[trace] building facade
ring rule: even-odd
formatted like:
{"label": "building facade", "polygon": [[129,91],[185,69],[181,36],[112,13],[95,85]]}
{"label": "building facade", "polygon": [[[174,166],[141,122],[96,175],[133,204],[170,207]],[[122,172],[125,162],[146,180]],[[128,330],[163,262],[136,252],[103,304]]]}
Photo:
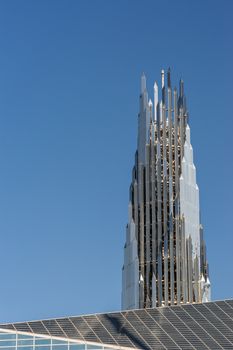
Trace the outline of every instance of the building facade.
{"label": "building facade", "polygon": [[164,71],[161,72],[162,80],[161,98],[159,100],[159,91],[157,83],[154,84],[154,102],[148,99],[148,95],[146,87],[146,78],[144,73],[141,78],[140,109],[138,119],[138,133],[137,150],[135,156],[135,163],[132,173],[132,182],[130,187],[129,216],[126,232],[126,243],[124,249],[124,263],[122,271],[122,309],[131,309],[210,301],[210,283],[208,273],[208,264],[202,226],[200,222],[199,197],[199,191],[196,181],[196,170],[193,161],[193,151],[190,138],[189,118],[184,91],[184,82],[180,80],[179,91],[171,86],[170,68],[166,75],[166,85]]}

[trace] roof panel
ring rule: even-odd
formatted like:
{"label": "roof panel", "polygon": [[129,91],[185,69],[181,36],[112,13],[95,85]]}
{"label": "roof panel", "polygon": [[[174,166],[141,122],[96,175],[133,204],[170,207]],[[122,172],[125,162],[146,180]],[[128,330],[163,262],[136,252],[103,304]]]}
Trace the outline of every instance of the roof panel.
{"label": "roof panel", "polygon": [[14,326],[17,331],[28,332],[32,332],[32,331],[30,327],[27,322],[23,323],[16,323]]}
{"label": "roof panel", "polygon": [[232,307],[233,309],[233,300],[225,300],[225,304],[226,303]]}
{"label": "roof panel", "polygon": [[216,345],[216,344],[212,338],[208,336],[204,330],[200,326],[187,312],[180,307],[173,307],[172,310],[179,318],[191,331],[191,332],[195,334],[196,338],[198,338],[199,339],[201,343],[199,347],[201,349],[209,348],[209,346],[214,349]]}
{"label": "roof panel", "polygon": [[82,336],[82,337],[88,341],[101,343],[100,339],[97,336],[93,331],[88,325],[84,318],[85,317],[70,317],[69,319]]}
{"label": "roof panel", "polygon": [[174,349],[179,349],[179,346],[176,344],[174,342],[170,336],[166,331],[166,326],[164,327],[165,322],[166,324],[166,319],[161,315],[159,314],[158,310],[154,309],[147,309],[145,310],[141,310],[135,311],[142,321],[151,331],[162,344],[165,348]]}
{"label": "roof panel", "polygon": [[109,331],[116,341],[118,345],[122,346],[131,347],[135,347],[128,337],[123,331],[122,333],[123,319],[124,321],[123,316],[121,313],[106,313],[108,314],[103,314],[97,315],[98,318],[105,327]]}
{"label": "roof panel", "polygon": [[32,322],[28,322],[29,325],[33,332],[36,333],[45,335],[49,335],[49,333],[41,321],[34,321]]}
{"label": "roof panel", "polygon": [[150,328],[146,326],[146,325],[138,315],[137,312],[131,313],[131,312],[127,314],[127,320],[135,329],[140,330],[140,333],[144,340],[149,344],[152,349],[156,348],[157,349],[164,349],[164,347],[160,341],[158,339],[153,332],[151,332]]}
{"label": "roof panel", "polygon": [[62,330],[59,326],[55,319],[50,319],[52,320],[46,320],[42,321],[43,324],[51,336],[64,337],[66,337],[65,333]]}
{"label": "roof panel", "polygon": [[213,324],[210,323],[212,322],[209,322],[208,318],[205,317],[203,313],[204,310],[201,311],[203,312],[199,312],[194,306],[195,305],[191,305],[185,308],[185,309],[199,324],[215,341],[218,347],[219,348],[228,349],[229,343]]}
{"label": "roof panel", "polygon": [[177,344],[182,348],[187,349],[193,349],[193,344],[197,347],[205,347],[203,344],[195,334],[188,328],[172,310],[174,308],[164,308],[159,310],[165,318],[173,325],[176,330],[169,333],[171,337],[175,342]]}
{"label": "roof panel", "polygon": [[204,303],[203,305],[199,304],[200,305],[194,305],[194,306],[208,321],[209,322],[216,328],[217,328],[217,333],[219,333],[224,336],[227,341],[228,342],[233,343],[233,333],[224,323],[221,319],[221,318],[216,315],[206,307],[205,307]]}
{"label": "roof panel", "polygon": [[206,303],[205,306],[206,307],[213,312],[216,316],[216,317],[220,318],[223,323],[229,328],[233,331],[233,321],[230,316],[215,303]]}
{"label": "roof panel", "polygon": [[113,345],[117,345],[117,343],[111,335],[102,324],[100,320],[98,319],[96,315],[92,315],[94,316],[84,316],[84,318],[87,323],[100,340],[104,343]]}
{"label": "roof panel", "polygon": [[137,348],[147,350],[151,349],[149,345],[142,336],[140,330],[131,325],[127,319],[127,316],[133,311],[128,311],[130,312],[126,312],[122,313],[123,318],[119,321],[122,323],[121,330],[121,332],[127,335],[127,336],[130,340],[135,346]]}
{"label": "roof panel", "polygon": [[2,324],[1,323],[0,328],[4,329],[15,330],[15,328],[13,324]]}
{"label": "roof panel", "polygon": [[167,349],[171,350],[182,349],[200,349],[204,350],[209,349],[233,349],[233,300],[228,300],[201,304],[197,304],[149,309],[133,310],[121,312],[65,318],[0,325],[2,329],[16,330],[22,332],[49,335],[53,336],[103,344],[107,344],[111,346],[117,345],[120,347],[134,348],[146,350],[152,349],[161,350]]}
{"label": "roof panel", "polygon": [[78,339],[82,340],[84,339],[81,334],[75,327],[71,321],[70,322],[69,318],[63,318],[59,319],[56,319],[57,322],[62,329],[64,333],[65,333],[68,338],[73,339]]}
{"label": "roof panel", "polygon": [[225,302],[223,301],[220,301],[216,302],[216,305],[220,307],[220,309],[222,309],[233,321],[233,309],[229,303],[229,301]]}

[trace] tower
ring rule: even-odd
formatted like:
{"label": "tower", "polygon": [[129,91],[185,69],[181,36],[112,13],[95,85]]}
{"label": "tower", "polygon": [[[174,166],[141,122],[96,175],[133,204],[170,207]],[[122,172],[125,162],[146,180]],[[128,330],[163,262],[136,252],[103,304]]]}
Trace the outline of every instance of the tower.
{"label": "tower", "polygon": [[126,241],[124,249],[124,263],[122,271],[122,309],[129,309],[210,301],[210,284],[208,274],[205,243],[203,239],[203,229],[200,223],[199,198],[199,191],[196,181],[196,171],[193,161],[193,151],[190,140],[189,118],[184,91],[184,84],[182,79],[179,84],[179,91],[172,89],[170,69],[168,68],[165,87],[165,72],[161,71],[162,84],[161,99],[159,100],[158,84],[154,83],[154,104],[148,97],[146,86],[146,78],[144,73],[141,78],[140,107],[138,118],[138,131],[137,150],[135,156],[135,164],[133,168],[128,211],[128,223],[126,227]]}

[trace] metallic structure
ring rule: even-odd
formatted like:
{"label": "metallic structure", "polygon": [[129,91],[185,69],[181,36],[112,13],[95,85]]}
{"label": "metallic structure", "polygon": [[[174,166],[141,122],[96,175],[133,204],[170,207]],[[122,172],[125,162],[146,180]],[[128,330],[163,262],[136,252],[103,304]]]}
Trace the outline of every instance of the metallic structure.
{"label": "metallic structure", "polygon": [[122,272],[122,309],[130,309],[143,308],[210,301],[210,283],[208,275],[208,265],[202,227],[200,223],[199,200],[199,191],[196,181],[196,171],[193,161],[193,151],[190,141],[190,129],[188,123],[189,118],[184,91],[184,82],[180,81],[179,92],[171,86],[170,68],[167,73],[167,83],[165,87],[165,75],[162,69],[162,84],[161,101],[159,101],[158,85],[154,83],[154,104],[148,98],[145,75],[143,74],[141,80],[140,109],[138,120],[138,143],[132,175],[132,182],[130,187],[129,220],[126,229],[126,242],[124,250],[124,264]]}
{"label": "metallic structure", "polygon": [[163,307],[98,314],[76,316],[6,324],[0,324],[0,350],[131,350],[135,349],[146,350],[210,350],[233,349],[233,300],[223,300],[209,303]]}

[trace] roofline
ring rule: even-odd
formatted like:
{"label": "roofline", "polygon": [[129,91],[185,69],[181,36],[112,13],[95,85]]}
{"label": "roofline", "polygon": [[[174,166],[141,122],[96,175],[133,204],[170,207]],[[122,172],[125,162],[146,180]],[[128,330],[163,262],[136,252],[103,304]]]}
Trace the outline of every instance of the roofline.
{"label": "roofline", "polygon": [[[5,323],[0,322],[1,325],[3,325],[4,324],[5,326],[14,324],[23,323],[34,322],[52,320],[63,319],[77,317],[93,316],[98,315],[113,314],[122,313],[126,313],[130,311],[134,311],[143,310],[139,308],[137,309],[132,309],[115,311],[103,312],[99,313],[85,314],[76,315],[57,317],[49,318],[45,318],[33,320],[20,321],[14,322],[9,322]],[[153,308],[154,309],[158,309],[173,308],[184,306],[184,307],[189,305],[207,304],[222,301],[229,301],[233,300],[233,299],[230,298],[226,299],[214,300],[203,303],[193,303],[195,302],[182,304],[179,305],[163,306]],[[148,309],[152,309],[152,308],[145,308]]]}

